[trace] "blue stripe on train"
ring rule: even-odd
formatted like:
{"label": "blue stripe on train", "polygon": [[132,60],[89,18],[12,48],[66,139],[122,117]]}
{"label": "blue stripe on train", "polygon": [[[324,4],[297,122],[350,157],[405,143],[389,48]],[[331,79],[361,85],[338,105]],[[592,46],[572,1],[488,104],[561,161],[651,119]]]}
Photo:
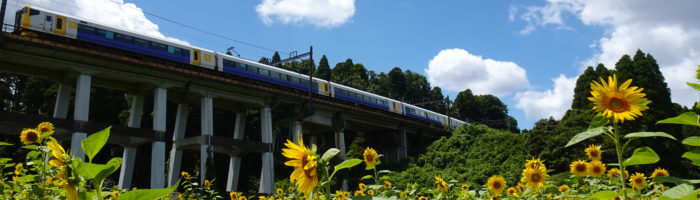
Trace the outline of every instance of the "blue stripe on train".
{"label": "blue stripe on train", "polygon": [[374,107],[385,110],[389,110],[389,107],[384,105],[378,104],[372,102],[368,102],[357,98],[342,94],[336,93],[334,95],[335,99],[336,98],[348,101],[359,103],[365,105]]}
{"label": "blue stripe on train", "polygon": [[[254,73],[246,70],[242,70],[228,65],[223,65],[223,71],[227,73],[239,75],[256,79],[272,83],[274,84],[286,86],[306,91],[308,89],[308,85],[289,81],[258,74],[259,73]],[[317,86],[313,84],[312,91],[314,93],[318,93],[319,91]]]}
{"label": "blue stripe on train", "polygon": [[412,117],[427,121],[431,122],[432,123],[442,125],[442,122],[428,118],[425,116],[416,115],[416,114],[410,112],[406,112],[406,115]]}
{"label": "blue stripe on train", "polygon": [[76,38],[80,40],[101,44],[107,46],[114,47],[126,50],[144,54],[166,59],[184,63],[190,64],[190,60],[189,56],[179,55],[170,53],[166,51],[157,50],[125,42],[113,39],[110,39],[87,33],[81,32],[79,31]]}

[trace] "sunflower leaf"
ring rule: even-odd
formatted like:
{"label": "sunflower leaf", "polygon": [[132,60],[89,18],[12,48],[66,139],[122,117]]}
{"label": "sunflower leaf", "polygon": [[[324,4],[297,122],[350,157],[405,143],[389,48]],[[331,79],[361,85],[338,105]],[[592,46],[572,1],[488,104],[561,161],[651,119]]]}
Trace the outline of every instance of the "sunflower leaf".
{"label": "sunflower leaf", "polygon": [[636,149],[635,149],[632,156],[623,162],[625,166],[637,165],[650,164],[658,162],[660,159],[658,155],[656,154],[654,150],[649,147],[640,147]]}
{"label": "sunflower leaf", "polygon": [[329,161],[339,153],[340,153],[340,150],[336,148],[330,148],[324,153],[321,159],[321,162],[327,163]]}
{"label": "sunflower leaf", "polygon": [[624,138],[634,138],[653,137],[664,137],[676,140],[676,138],[669,134],[662,132],[633,132],[635,133],[631,133],[624,136]]}
{"label": "sunflower leaf", "polygon": [[339,164],[334,167],[334,173],[339,170],[347,168],[350,168],[355,166],[363,162],[362,161],[362,160],[354,158],[355,159],[352,159],[346,160]]}
{"label": "sunflower leaf", "polygon": [[700,150],[694,150],[686,152],[682,155],[682,157],[690,160],[693,165],[700,166]]}
{"label": "sunflower leaf", "polygon": [[676,117],[670,118],[665,119],[657,122],[657,124],[676,124],[685,125],[700,126],[700,116],[697,114],[693,112],[686,112],[681,114]]}
{"label": "sunflower leaf", "polygon": [[0,146],[9,146],[13,145],[13,144],[5,142],[0,142]]}
{"label": "sunflower leaf", "polygon": [[119,196],[119,200],[153,200],[165,197],[167,195],[172,193],[178,186],[178,184],[175,185],[167,188],[157,189],[142,189],[134,190],[126,192]]}
{"label": "sunflower leaf", "polygon": [[578,143],[589,138],[591,138],[600,135],[604,133],[610,129],[610,127],[600,127],[596,128],[590,129],[584,132],[579,133],[570,139],[568,143],[567,143],[565,147],[569,147],[570,146]]}
{"label": "sunflower leaf", "polygon": [[695,146],[700,146],[700,137],[696,136],[692,136],[683,140],[682,143],[686,145]]}
{"label": "sunflower leaf", "polygon": [[681,184],[696,184],[700,183],[700,179],[684,179],[675,177],[667,176],[663,176],[661,177],[657,177],[653,178],[653,182],[657,182],[662,183],[666,182],[667,183],[673,183],[678,185]]}
{"label": "sunflower leaf", "polygon": [[374,178],[372,176],[372,175],[367,175],[363,176],[360,180],[365,180]]}
{"label": "sunflower leaf", "polygon": [[597,192],[591,195],[591,199],[592,198],[603,200],[607,200],[612,199],[619,196],[618,193],[617,193],[613,191],[607,190],[608,191],[603,191]]}
{"label": "sunflower leaf", "polygon": [[687,85],[688,85],[696,90],[700,91],[700,84],[694,83],[687,83]]}
{"label": "sunflower leaf", "polygon": [[81,141],[81,146],[82,148],[89,160],[87,160],[91,163],[94,157],[103,147],[107,142],[108,138],[109,140],[111,126],[110,126],[106,128],[93,134],[92,134]]}
{"label": "sunflower leaf", "polygon": [[679,199],[684,197],[693,192],[694,189],[693,186],[692,186],[688,184],[681,184],[665,191],[662,194],[665,196],[670,197],[675,199]]}
{"label": "sunflower leaf", "polygon": [[588,130],[594,129],[595,128],[602,127],[606,125],[610,122],[609,118],[604,117],[602,114],[598,113],[597,115],[593,117],[588,128]]}

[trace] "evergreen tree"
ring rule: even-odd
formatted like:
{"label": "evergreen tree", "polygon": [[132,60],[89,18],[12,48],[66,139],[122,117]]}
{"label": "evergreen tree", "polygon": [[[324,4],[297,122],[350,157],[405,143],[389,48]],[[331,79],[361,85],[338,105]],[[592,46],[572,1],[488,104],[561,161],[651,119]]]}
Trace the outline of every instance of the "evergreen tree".
{"label": "evergreen tree", "polygon": [[325,80],[332,81],[331,78],[331,70],[327,60],[326,55],[323,55],[319,62],[319,64],[318,68],[315,72],[315,77],[317,77]]}
{"label": "evergreen tree", "polygon": [[594,81],[599,81],[601,76],[604,79],[612,73],[602,64],[599,64],[595,70],[590,66],[585,70],[583,74],[578,77],[574,91],[574,96],[571,108],[574,109],[592,109],[593,105],[591,101],[587,99],[591,94],[590,84]]}
{"label": "evergreen tree", "polygon": [[[272,57],[271,63],[277,63],[281,61],[281,56],[280,58],[279,52],[275,51],[274,55]],[[282,68],[282,65],[280,64],[276,64],[275,67]]]}
{"label": "evergreen tree", "polygon": [[403,99],[405,98],[407,82],[406,77],[403,72],[399,67],[394,67],[388,74],[387,76],[389,85],[389,90],[388,88],[390,98],[399,99]]}
{"label": "evergreen tree", "polygon": [[266,57],[262,57],[258,62],[263,64],[270,65],[271,63],[270,59]]}

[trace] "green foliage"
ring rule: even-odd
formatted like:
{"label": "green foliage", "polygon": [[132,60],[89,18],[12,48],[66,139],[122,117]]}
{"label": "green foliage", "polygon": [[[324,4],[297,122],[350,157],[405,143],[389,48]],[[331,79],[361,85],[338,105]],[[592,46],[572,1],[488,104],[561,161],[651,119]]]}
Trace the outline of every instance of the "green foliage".
{"label": "green foliage", "polygon": [[657,162],[661,159],[659,157],[654,150],[648,147],[640,147],[636,149],[635,149],[631,157],[623,161],[624,165],[630,166],[635,165],[652,164]]}
{"label": "green foliage", "polygon": [[473,185],[483,185],[489,176],[498,174],[504,176],[511,185],[519,180],[524,161],[532,157],[528,153],[528,147],[526,135],[507,132],[489,128],[483,125],[473,125],[457,128],[450,137],[441,138],[428,147],[428,151],[419,157],[417,162],[411,164],[410,168],[402,172],[391,175],[396,178],[396,185],[405,185],[409,183],[417,183],[424,187],[434,187],[432,176],[439,175],[447,180],[452,179],[464,181]]}
{"label": "green foliage", "polygon": [[496,129],[508,130],[512,132],[520,132],[517,128],[517,122],[512,117],[508,116],[508,108],[498,97],[491,95],[473,95],[471,89],[466,89],[458,94],[457,98],[455,99],[453,107],[458,110],[459,119],[472,123],[483,124]]}
{"label": "green foliage", "polygon": [[319,62],[319,64],[318,68],[315,72],[314,76],[322,79],[332,81],[331,78],[331,70],[327,59],[325,55],[323,55]]}
{"label": "green foliage", "polygon": [[119,200],[151,200],[160,199],[172,193],[178,186],[179,185],[177,185],[166,188],[158,189],[142,189],[130,191],[123,194],[119,196]]}
{"label": "green foliage", "polygon": [[81,141],[81,146],[86,155],[89,159],[90,164],[91,163],[93,158],[103,147],[107,142],[109,138],[111,126],[104,129],[93,134]]}

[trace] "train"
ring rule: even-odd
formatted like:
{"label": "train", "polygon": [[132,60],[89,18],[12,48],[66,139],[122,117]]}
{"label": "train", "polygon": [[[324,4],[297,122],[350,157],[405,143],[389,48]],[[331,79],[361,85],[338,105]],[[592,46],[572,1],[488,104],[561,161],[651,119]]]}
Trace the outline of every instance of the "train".
{"label": "train", "polygon": [[[274,84],[306,91],[311,87],[311,91],[318,94],[375,108],[422,120],[434,124],[456,128],[464,124],[466,122],[413,105],[315,77],[311,79],[306,75],[253,61],[243,59],[203,48],[152,37],[103,25],[46,9],[26,6],[15,12],[15,26],[18,31],[29,30],[61,36],[138,53],[169,60],[246,77]],[[309,83],[310,79],[313,83]]]}

